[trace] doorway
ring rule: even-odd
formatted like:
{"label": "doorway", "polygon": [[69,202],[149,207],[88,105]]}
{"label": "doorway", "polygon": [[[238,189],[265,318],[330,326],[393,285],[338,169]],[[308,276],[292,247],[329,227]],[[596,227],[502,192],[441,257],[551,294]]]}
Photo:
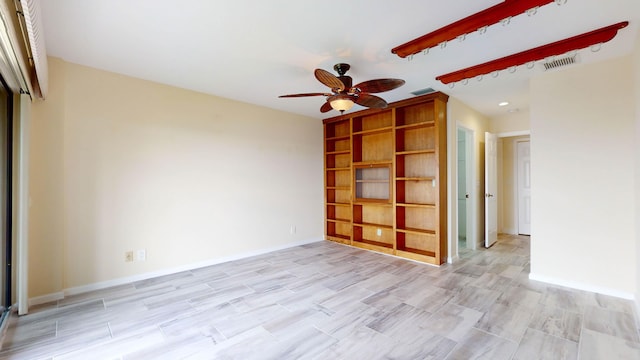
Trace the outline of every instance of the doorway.
{"label": "doorway", "polygon": [[456,144],[457,148],[457,214],[458,250],[476,249],[474,218],[474,205],[475,207],[473,186],[474,182],[474,131],[458,124],[456,135],[457,140]]}
{"label": "doorway", "polygon": [[526,235],[530,234],[530,203],[531,199],[530,178],[532,169],[530,159],[530,135],[526,132],[498,134],[498,161],[497,181],[498,185],[497,194],[497,204],[498,210],[497,215],[498,229],[499,233],[515,235],[520,234]]}

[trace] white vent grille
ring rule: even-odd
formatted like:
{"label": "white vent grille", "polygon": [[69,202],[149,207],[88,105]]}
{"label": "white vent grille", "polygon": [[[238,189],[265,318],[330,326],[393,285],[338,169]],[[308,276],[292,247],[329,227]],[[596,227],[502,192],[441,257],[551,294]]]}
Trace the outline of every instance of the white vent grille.
{"label": "white vent grille", "polygon": [[550,61],[543,63],[545,70],[555,69],[561,67],[567,66],[576,63],[576,56],[568,56],[561,58],[555,59],[552,61]]}
{"label": "white vent grille", "polygon": [[435,92],[435,90],[433,88],[429,87],[427,88],[422,89],[414,91],[413,91],[410,93],[416,96],[417,96],[421,95]]}
{"label": "white vent grille", "polygon": [[45,44],[43,31],[42,16],[40,10],[39,0],[20,0],[28,35],[29,42],[28,46],[30,46],[34,65],[36,78],[34,82],[41,98],[45,98],[48,91],[48,69]]}

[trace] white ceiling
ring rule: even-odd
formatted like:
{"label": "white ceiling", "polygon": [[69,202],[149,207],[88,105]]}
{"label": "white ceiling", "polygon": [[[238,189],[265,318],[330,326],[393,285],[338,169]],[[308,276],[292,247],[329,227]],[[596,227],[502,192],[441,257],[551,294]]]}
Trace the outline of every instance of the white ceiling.
{"label": "white ceiling", "polygon": [[[321,68],[333,73],[333,65],[340,62],[349,62],[354,83],[377,78],[399,78],[407,80],[405,86],[379,95],[390,102],[412,97],[411,92],[430,87],[455,97],[491,117],[503,114],[510,109],[528,110],[528,80],[543,72],[539,63],[532,70],[520,65],[514,74],[502,70],[498,77],[484,76],[482,82],[472,78],[466,86],[459,82],[452,88],[435,80],[436,76],[624,21],[631,23],[597,52],[586,49],[579,51],[580,63],[589,63],[626,55],[632,52],[640,21],[640,0],[569,0],[561,6],[554,3],[539,8],[535,16],[524,14],[513,17],[508,25],[494,24],[482,35],[476,32],[468,35],[464,41],[453,40],[444,48],[433,48],[427,55],[419,54],[409,61],[391,53],[392,48],[450,23],[501,2],[497,0],[326,0],[322,1],[264,0],[214,1],[210,0],[57,0],[41,2],[48,55],[58,57],[70,62],[294,113],[320,118],[335,116],[336,112],[321,114],[319,108],[325,102],[322,97],[282,99],[277,96],[284,94],[328,91],[313,75],[314,68]],[[500,109],[496,104],[504,100],[511,101],[509,106]],[[363,109],[357,105],[351,111]]]}

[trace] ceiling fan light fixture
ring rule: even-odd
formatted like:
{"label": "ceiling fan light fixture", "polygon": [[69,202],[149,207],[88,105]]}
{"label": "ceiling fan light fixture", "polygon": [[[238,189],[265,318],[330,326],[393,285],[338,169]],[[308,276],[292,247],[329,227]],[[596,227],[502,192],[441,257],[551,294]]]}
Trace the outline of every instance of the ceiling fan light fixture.
{"label": "ceiling fan light fixture", "polygon": [[354,103],[352,99],[347,95],[342,94],[338,94],[329,98],[329,102],[331,106],[334,110],[340,111],[342,113],[349,110],[353,107]]}

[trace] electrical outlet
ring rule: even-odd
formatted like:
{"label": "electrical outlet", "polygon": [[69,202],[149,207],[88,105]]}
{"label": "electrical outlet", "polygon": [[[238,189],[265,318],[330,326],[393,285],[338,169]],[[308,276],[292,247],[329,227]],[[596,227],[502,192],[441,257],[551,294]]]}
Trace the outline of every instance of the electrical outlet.
{"label": "electrical outlet", "polygon": [[293,224],[290,228],[290,234],[292,234],[292,235],[296,233],[296,226],[294,225]]}
{"label": "electrical outlet", "polygon": [[376,235],[378,236],[382,236],[382,231],[381,229],[377,229]]}
{"label": "electrical outlet", "polygon": [[136,252],[136,261],[146,261],[146,249],[138,249]]}
{"label": "electrical outlet", "polygon": [[133,262],[134,260],[134,256],[133,251],[128,251],[126,252],[125,253],[125,262]]}

